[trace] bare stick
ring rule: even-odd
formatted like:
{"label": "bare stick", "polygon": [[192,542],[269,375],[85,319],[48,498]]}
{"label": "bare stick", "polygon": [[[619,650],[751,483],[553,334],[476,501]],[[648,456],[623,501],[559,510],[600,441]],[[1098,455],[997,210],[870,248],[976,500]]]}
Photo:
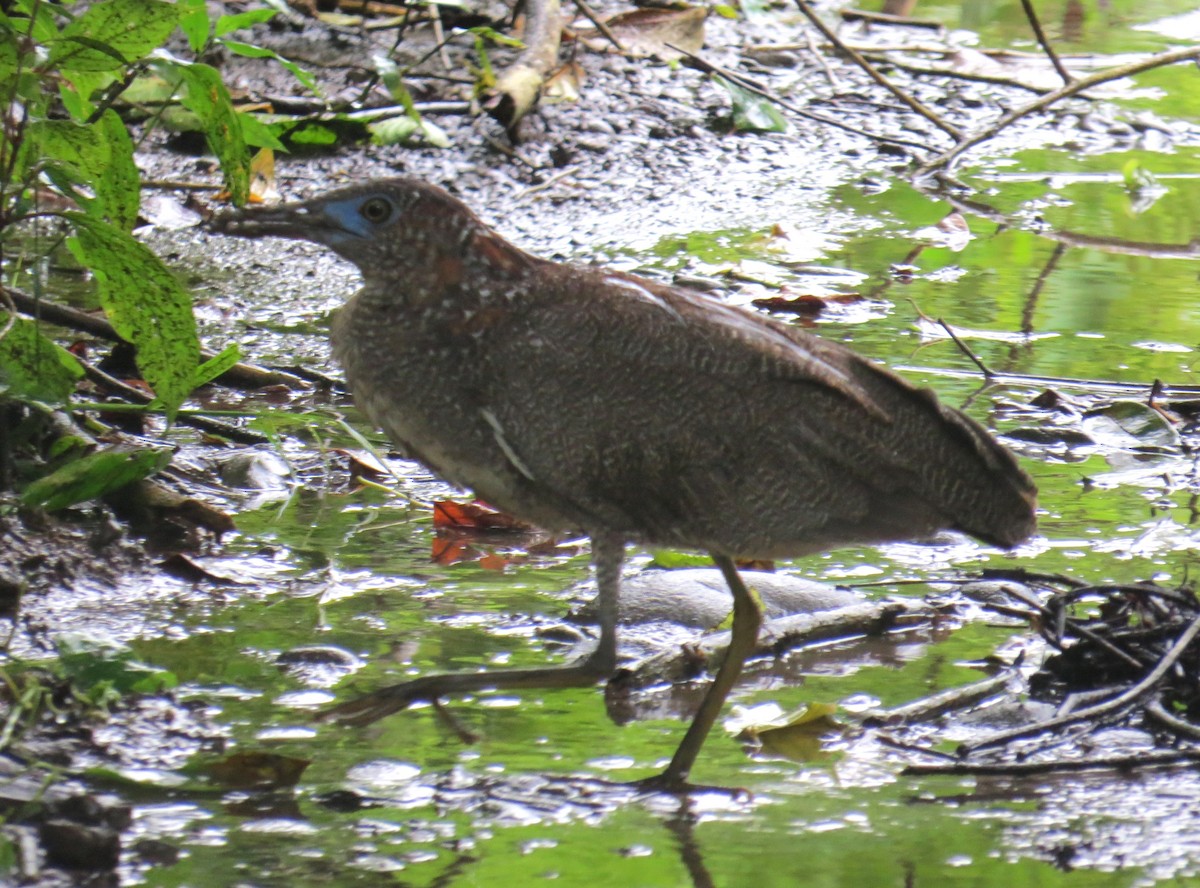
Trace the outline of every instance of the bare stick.
{"label": "bare stick", "polygon": [[805,16],[837,49],[845,54],[867,73],[875,82],[886,89],[912,110],[928,120],[958,142],[964,138],[963,133],[916,99],[895,85],[883,75],[857,51],[848,46],[810,9],[806,0],[795,0],[798,7]]}
{"label": "bare stick", "polygon": [[1076,79],[1059,89],[1014,110],[1003,116],[995,123],[980,132],[962,140],[949,151],[925,165],[917,176],[928,175],[943,167],[951,168],[956,160],[968,150],[992,138],[1016,121],[1043,110],[1064,99],[1078,94],[1100,84],[1120,79],[1152,69],[1200,57],[1200,47],[1194,46],[1159,54],[1139,61],[1109,69]]}
{"label": "bare stick", "polygon": [[[102,339],[115,342],[124,341],[105,318],[36,298],[14,287],[1,287],[0,291],[15,308],[25,314],[57,325],[87,333]],[[224,385],[254,388],[282,385],[295,389],[305,388],[302,381],[295,375],[238,362],[216,379]],[[207,360],[214,356],[212,352],[201,350],[201,360]]]}
{"label": "bare stick", "polygon": [[585,0],[575,0],[576,5],[583,14],[612,45],[617,51],[623,53],[625,49],[621,42],[608,26],[588,4]]}
{"label": "bare stick", "polygon": [[1074,79],[1065,67],[1052,47],[1042,27],[1031,0],[1021,0],[1023,9],[1039,44],[1043,49],[1057,72],[1066,84],[1070,84]]}
{"label": "bare stick", "polygon": [[1132,756],[1115,756],[1090,759],[1071,759],[1062,761],[979,763],[960,763],[952,765],[940,765],[926,764],[906,766],[900,773],[905,776],[958,775],[1022,775],[1043,774],[1064,771],[1123,770],[1163,766],[1200,761],[1200,751],[1194,750],[1145,751]]}
{"label": "bare stick", "polygon": [[935,320],[945,331],[962,352],[973,362],[983,375],[986,381],[991,381],[995,375],[974,353],[960,338],[947,322],[940,317]]}
{"label": "bare stick", "polygon": [[[176,418],[177,423],[190,426],[204,432],[226,438],[239,443],[252,444],[269,443],[269,439],[263,435],[205,417],[180,413]],[[151,395],[114,377],[88,362],[79,360],[85,374],[88,379],[134,404],[146,405],[155,400]]]}
{"label": "bare stick", "polygon": [[1152,689],[1175,664],[1200,632],[1200,617],[1197,617],[1187,628],[1147,675],[1140,681],[1115,697],[1103,703],[1041,722],[1011,730],[999,732],[977,742],[960,746],[959,751],[962,756],[980,749],[998,745],[1016,739],[1055,730],[1075,723],[1108,715],[1132,703]]}
{"label": "bare stick", "polygon": [[848,22],[861,21],[865,22],[918,28],[939,31],[944,30],[941,22],[929,19],[921,19],[879,12],[874,12],[853,8],[845,8],[840,11],[841,18]]}
{"label": "bare stick", "polygon": [[894,145],[928,151],[928,146],[917,141],[877,135],[829,117],[805,110],[789,103],[770,93],[757,84],[735,72],[716,65],[689,51],[669,43],[665,45],[687,57],[694,67],[707,73],[714,74],[729,80],[745,90],[761,97],[798,116],[858,135],[877,143]]}

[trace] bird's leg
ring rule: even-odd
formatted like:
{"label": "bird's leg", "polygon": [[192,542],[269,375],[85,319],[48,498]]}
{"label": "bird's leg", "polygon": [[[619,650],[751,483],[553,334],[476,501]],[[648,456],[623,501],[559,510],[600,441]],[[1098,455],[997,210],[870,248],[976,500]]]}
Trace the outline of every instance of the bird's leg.
{"label": "bird's leg", "polygon": [[318,716],[319,720],[351,725],[365,725],[405,708],[415,702],[432,700],[444,695],[489,689],[556,688],[590,686],[612,675],[616,665],[616,621],[621,567],[625,545],[619,538],[597,535],[592,537],[593,555],[598,587],[598,607],[601,635],[596,649],[578,662],[563,666],[467,673],[436,674],[389,686],[326,710]]}
{"label": "bird's leg", "polygon": [[714,561],[721,571],[733,596],[733,619],[730,642],[724,659],[690,726],[667,767],[659,776],[641,782],[644,787],[651,789],[679,790],[687,788],[687,779],[697,756],[728,695],[740,676],[745,660],[755,651],[762,618],[761,606],[746,587],[730,557],[713,555]]}

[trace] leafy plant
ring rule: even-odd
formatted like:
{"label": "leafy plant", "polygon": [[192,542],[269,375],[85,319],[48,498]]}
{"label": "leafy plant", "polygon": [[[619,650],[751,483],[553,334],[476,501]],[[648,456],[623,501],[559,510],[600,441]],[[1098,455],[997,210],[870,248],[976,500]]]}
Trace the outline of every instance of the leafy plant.
{"label": "leafy plant", "polygon": [[[238,359],[235,345],[202,365],[190,294],[169,268],[131,234],[138,218],[141,182],[134,160],[135,142],[118,109],[137,110],[135,98],[157,93],[160,114],[172,102],[191,114],[218,160],[232,202],[243,204],[249,197],[250,146],[283,148],[269,127],[260,120],[237,110],[216,68],[169,53],[163,46],[179,30],[197,59],[218,43],[237,55],[275,58],[308,87],[316,89],[311,75],[275,53],[234,38],[235,32],[273,17],[277,10],[266,7],[211,19],[205,0],[100,0],[82,8],[39,0],[12,0],[0,14],[0,102],[5,137],[0,141],[0,260],[7,260],[4,273],[35,264],[64,245],[95,280],[100,302],[117,333],[134,347],[139,372],[156,397],[152,405],[172,420],[189,393]],[[82,373],[76,358],[50,341],[32,321],[16,316],[0,301],[0,400],[67,404]],[[134,462],[151,472],[163,462],[156,451]],[[99,476],[75,481],[82,488],[102,488],[112,480]],[[148,131],[158,123],[153,115],[144,125]]]}

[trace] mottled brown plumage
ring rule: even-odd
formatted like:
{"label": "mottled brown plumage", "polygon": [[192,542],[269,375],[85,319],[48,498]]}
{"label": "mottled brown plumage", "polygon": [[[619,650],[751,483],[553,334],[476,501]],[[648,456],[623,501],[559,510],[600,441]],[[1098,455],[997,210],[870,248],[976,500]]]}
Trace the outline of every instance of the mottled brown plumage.
{"label": "mottled brown plumage", "polygon": [[515,687],[587,683],[611,671],[615,660],[615,606],[622,550],[629,541],[711,552],[729,581],[735,598],[735,646],[661,783],[679,786],[757,635],[758,613],[732,567],[732,557],[793,557],[842,545],[917,538],[950,528],[1008,548],[1033,532],[1035,488],[1010,455],[978,423],[840,345],[684,290],[613,271],[541,260],[508,244],[444,191],[409,178],[365,182],[300,204],[225,214],[213,226],[230,234],[303,238],[327,245],[361,269],[365,284],[334,319],[333,348],[361,408],[408,454],[499,507],[551,529],[581,529],[592,537],[601,598],[602,638],[598,652],[576,666],[464,676],[433,676],[384,690],[334,713],[345,720],[367,721],[426,696],[493,685]]}

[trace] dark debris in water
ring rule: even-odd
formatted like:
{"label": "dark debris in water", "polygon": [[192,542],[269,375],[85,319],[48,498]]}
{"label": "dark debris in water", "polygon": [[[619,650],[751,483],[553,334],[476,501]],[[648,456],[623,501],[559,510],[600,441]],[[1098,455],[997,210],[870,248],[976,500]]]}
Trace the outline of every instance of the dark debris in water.
{"label": "dark debris in water", "polygon": [[[1028,646],[1009,668],[994,678],[891,711],[872,713],[867,725],[884,726],[883,741],[924,759],[906,769],[907,774],[1008,774],[1014,776],[1063,771],[1114,769],[1125,771],[1200,761],[1200,601],[1191,587],[1167,588],[1151,582],[1115,585],[1088,585],[1063,577],[1020,572],[994,572],[982,583],[968,584],[962,589],[989,611],[1027,619],[1045,644],[1039,653]],[[1009,724],[991,732],[976,730],[951,758],[918,744],[910,745],[891,729],[948,713],[959,728],[986,721]],[[940,759],[930,765],[930,754]]]}

